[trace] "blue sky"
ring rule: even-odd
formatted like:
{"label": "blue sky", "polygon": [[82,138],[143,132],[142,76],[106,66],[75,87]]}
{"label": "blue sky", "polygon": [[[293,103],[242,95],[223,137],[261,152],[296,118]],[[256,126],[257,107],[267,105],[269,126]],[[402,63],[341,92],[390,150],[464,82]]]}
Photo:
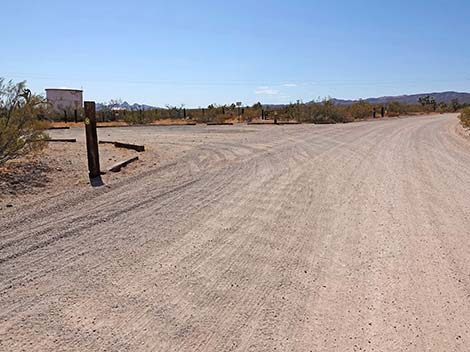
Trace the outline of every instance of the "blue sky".
{"label": "blue sky", "polygon": [[0,0],[3,35],[0,58],[0,76],[17,80],[27,80],[33,90],[40,93],[47,87],[83,87],[85,99],[101,102],[117,98],[129,101],[162,106],[184,104],[190,107],[205,106],[211,103],[223,104],[238,101],[249,104],[259,101],[266,103],[285,103],[298,100],[308,101],[320,97],[355,98],[447,90],[470,91],[470,1],[400,1],[333,1],[294,0],[288,1],[138,1],[27,1]]}

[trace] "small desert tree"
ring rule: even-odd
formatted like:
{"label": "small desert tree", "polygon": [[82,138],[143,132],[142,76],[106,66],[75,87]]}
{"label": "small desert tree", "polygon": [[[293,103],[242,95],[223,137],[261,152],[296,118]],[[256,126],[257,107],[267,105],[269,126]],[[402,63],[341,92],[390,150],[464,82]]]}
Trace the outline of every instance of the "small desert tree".
{"label": "small desert tree", "polygon": [[431,100],[430,102],[431,97],[428,95],[429,96],[424,96],[419,98],[418,101],[423,107],[427,107],[426,106],[431,104]]}
{"label": "small desert tree", "polygon": [[432,107],[433,111],[436,111],[438,104],[434,97],[427,95],[429,96],[420,97],[418,100],[419,103],[425,108],[429,107],[430,106]]}
{"label": "small desert tree", "polygon": [[451,104],[451,105],[453,112],[457,112],[461,107],[461,103],[460,105],[459,100],[457,97],[456,99],[452,99]]}
{"label": "small desert tree", "polygon": [[433,111],[436,111],[438,104],[434,97],[431,97],[430,99],[430,103],[433,109]]}
{"label": "small desert tree", "polygon": [[40,150],[45,144],[46,137],[43,133],[43,123],[38,121],[37,116],[44,104],[42,97],[32,94],[30,90],[26,88],[25,82],[16,83],[0,78],[0,165],[9,160],[23,156],[31,152]]}

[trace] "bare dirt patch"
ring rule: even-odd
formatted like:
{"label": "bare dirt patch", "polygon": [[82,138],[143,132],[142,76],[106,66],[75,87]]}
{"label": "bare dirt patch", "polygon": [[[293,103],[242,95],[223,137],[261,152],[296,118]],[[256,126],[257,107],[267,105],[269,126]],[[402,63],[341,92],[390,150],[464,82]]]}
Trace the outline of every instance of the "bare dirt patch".
{"label": "bare dirt patch", "polygon": [[[9,205],[15,206],[45,196],[62,192],[68,189],[75,189],[89,185],[87,166],[86,145],[81,141],[77,143],[49,143],[46,149],[40,154],[33,157],[24,158],[7,162],[0,170],[0,208]],[[100,162],[103,170],[121,160],[135,154],[135,152],[116,148],[111,145],[100,145]],[[110,179],[114,176],[103,176]]]}
{"label": "bare dirt patch", "polygon": [[[329,126],[187,127],[118,128],[98,133],[127,142],[143,143],[146,147],[142,164],[115,179],[108,179],[104,188],[82,188],[81,192],[64,191],[58,196],[43,197],[43,201],[0,212],[0,351],[97,351],[426,351],[469,351],[470,342],[470,259],[469,218],[470,145],[455,133],[455,114]],[[79,137],[80,130],[68,132]]]}
{"label": "bare dirt patch", "polygon": [[20,195],[27,192],[31,192],[32,189],[44,188],[50,180],[49,177],[51,170],[51,165],[42,160],[32,159],[25,159],[8,162],[5,166],[0,167],[0,195],[4,196],[7,194],[14,196]]}

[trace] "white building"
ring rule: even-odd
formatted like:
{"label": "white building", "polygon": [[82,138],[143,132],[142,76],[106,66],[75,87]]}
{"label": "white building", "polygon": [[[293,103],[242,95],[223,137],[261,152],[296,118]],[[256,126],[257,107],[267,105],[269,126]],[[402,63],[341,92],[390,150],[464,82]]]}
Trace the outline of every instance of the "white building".
{"label": "white building", "polygon": [[51,104],[54,110],[59,111],[72,111],[81,109],[83,105],[83,91],[78,89],[58,88],[50,88],[46,90],[46,97],[47,101]]}

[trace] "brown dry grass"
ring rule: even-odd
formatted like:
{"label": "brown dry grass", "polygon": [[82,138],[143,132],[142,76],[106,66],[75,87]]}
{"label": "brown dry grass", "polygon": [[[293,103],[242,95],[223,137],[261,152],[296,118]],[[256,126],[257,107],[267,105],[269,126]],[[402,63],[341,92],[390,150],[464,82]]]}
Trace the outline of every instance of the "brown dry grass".
{"label": "brown dry grass", "polygon": [[470,107],[468,107],[463,110],[459,117],[462,125],[465,128],[470,128]]}

